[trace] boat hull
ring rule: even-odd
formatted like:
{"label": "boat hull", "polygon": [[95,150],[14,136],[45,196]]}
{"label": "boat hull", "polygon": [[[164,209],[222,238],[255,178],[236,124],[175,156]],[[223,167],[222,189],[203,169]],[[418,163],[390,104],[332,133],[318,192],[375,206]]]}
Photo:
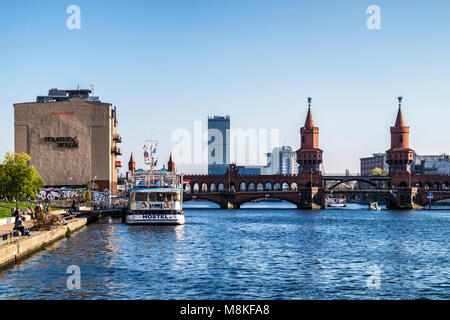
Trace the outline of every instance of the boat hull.
{"label": "boat hull", "polygon": [[155,214],[127,214],[125,218],[125,224],[136,225],[181,225],[185,224],[185,219],[184,214]]}

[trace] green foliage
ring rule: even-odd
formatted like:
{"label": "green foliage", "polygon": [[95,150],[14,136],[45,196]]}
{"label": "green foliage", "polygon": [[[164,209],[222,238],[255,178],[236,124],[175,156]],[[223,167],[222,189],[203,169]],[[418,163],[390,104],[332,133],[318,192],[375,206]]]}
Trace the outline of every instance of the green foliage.
{"label": "green foliage", "polygon": [[383,170],[380,168],[377,168],[373,169],[370,175],[371,176],[386,176],[390,173],[389,172],[388,170]]}
{"label": "green foliage", "polygon": [[18,153],[14,154],[6,153],[4,162],[0,166],[0,194],[7,197],[16,199],[16,202],[21,199],[27,198],[34,199],[36,198],[36,193],[45,185],[38,173],[34,166],[28,166],[27,162],[32,159],[25,153]]}

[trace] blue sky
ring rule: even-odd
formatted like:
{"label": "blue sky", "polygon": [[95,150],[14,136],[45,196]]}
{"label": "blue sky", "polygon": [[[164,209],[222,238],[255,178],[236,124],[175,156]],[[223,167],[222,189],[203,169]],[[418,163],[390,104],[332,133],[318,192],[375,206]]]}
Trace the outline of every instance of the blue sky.
{"label": "blue sky", "polygon": [[[144,162],[140,155],[145,139],[152,137],[160,140],[159,158],[165,162],[174,143],[170,139],[172,131],[179,128],[193,129],[193,121],[202,120],[206,129],[207,115],[230,114],[232,128],[279,129],[281,140],[295,149],[299,148],[299,129],[305,120],[307,96],[313,97],[313,114],[315,122],[320,128],[320,146],[324,151],[325,172],[359,172],[359,158],[387,150],[389,146],[389,128],[395,121],[397,97],[402,94],[405,120],[411,128],[411,146],[419,154],[449,153],[450,133],[450,89],[450,1],[440,1],[241,1],[72,1],[17,1],[0,3],[0,89],[0,105],[3,115],[0,119],[0,153],[13,150],[13,103],[33,101],[37,95],[46,94],[49,88],[88,88],[91,83],[102,100],[117,105],[120,132],[123,137],[123,162],[127,162],[131,151],[135,152],[139,167]],[[81,8],[81,30],[66,29],[67,7],[73,3]],[[378,5],[381,10],[381,30],[369,30],[366,26],[368,5]],[[180,166],[183,171],[198,172],[206,167]]]}

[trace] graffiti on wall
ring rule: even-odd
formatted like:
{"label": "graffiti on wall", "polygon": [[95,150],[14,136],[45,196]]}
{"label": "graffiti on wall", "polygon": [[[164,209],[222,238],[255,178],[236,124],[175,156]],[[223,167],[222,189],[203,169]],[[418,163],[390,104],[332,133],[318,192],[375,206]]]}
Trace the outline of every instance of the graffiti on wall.
{"label": "graffiti on wall", "polygon": [[89,192],[79,189],[62,189],[48,188],[44,188],[39,191],[37,195],[37,198],[41,201],[65,200],[69,200],[73,199],[78,200],[86,199],[86,196],[87,198]]}
{"label": "graffiti on wall", "polygon": [[109,203],[109,194],[96,191],[87,191],[83,189],[71,189],[43,188],[36,194],[39,201],[69,200],[85,201],[89,201],[91,200],[98,203]]}

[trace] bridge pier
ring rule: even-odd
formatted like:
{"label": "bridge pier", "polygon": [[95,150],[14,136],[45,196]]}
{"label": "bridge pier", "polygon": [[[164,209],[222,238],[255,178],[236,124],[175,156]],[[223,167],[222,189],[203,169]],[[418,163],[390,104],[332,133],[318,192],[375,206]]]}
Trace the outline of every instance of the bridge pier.
{"label": "bridge pier", "polygon": [[299,192],[300,196],[299,202],[297,205],[297,209],[302,210],[319,210],[325,208],[325,198],[323,188],[313,187],[305,187],[303,188],[299,188]]}
{"label": "bridge pier", "polygon": [[240,206],[236,204],[235,193],[233,192],[228,193],[227,191],[227,193],[223,193],[222,196],[220,203],[220,209],[228,210],[239,209]]}
{"label": "bridge pier", "polygon": [[419,192],[418,193],[418,188],[398,188],[397,193],[397,197],[388,201],[388,209],[405,210],[421,210],[425,208],[414,201]]}

